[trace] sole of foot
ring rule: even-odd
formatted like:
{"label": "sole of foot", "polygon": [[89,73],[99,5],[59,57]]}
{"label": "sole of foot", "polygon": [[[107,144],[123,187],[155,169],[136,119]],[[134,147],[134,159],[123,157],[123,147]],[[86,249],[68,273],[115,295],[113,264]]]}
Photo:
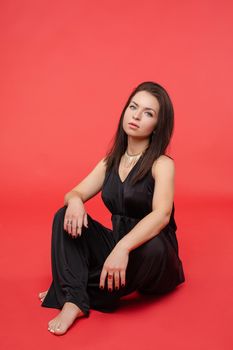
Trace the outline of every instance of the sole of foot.
{"label": "sole of foot", "polygon": [[38,294],[38,297],[41,301],[42,303],[44,299],[47,294],[48,290],[41,292]]}

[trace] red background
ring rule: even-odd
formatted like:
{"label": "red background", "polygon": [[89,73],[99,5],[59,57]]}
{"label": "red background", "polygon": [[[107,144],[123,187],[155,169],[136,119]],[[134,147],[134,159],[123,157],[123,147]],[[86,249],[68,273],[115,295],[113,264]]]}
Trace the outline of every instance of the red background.
{"label": "red background", "polygon": [[[1,278],[3,282],[0,299],[2,303],[1,322],[4,349],[40,347],[77,349],[110,348],[117,349],[120,343],[128,349],[155,349],[231,349],[232,343],[230,325],[232,286],[230,278],[232,274],[232,224],[231,220],[233,196],[232,175],[232,96],[233,6],[231,1],[168,1],[130,1],[64,1],[5,1],[0,2],[1,63],[0,68],[1,85],[0,90],[1,126],[0,131],[1,167],[0,177],[1,191]],[[80,321],[62,338],[53,337],[46,329],[47,321],[56,315],[57,310],[40,308],[36,293],[47,288],[50,282],[50,239],[53,214],[63,203],[64,194],[81,181],[104,155],[115,132],[121,112],[128,97],[134,87],[146,79],[158,82],[168,90],[175,107],[175,129],[169,151],[176,164],[175,214],[178,227],[177,235],[186,276],[186,283],[172,294],[147,306],[144,300],[133,306],[127,304],[117,314],[107,315],[93,311],[90,318]],[[110,226],[110,216],[98,195],[85,205],[92,216]]]}

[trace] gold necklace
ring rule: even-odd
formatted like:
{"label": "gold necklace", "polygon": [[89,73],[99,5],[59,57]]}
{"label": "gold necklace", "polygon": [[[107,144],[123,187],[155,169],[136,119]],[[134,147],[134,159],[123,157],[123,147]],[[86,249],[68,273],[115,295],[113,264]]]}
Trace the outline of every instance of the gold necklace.
{"label": "gold necklace", "polygon": [[133,167],[144,152],[144,151],[139,153],[135,155],[129,155],[127,151],[127,148],[126,151],[124,154],[124,166],[127,168]]}

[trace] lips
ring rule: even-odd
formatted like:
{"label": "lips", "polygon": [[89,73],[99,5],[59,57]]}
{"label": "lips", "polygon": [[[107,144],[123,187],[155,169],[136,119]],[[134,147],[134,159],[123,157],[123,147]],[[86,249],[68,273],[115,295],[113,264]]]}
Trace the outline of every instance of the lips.
{"label": "lips", "polygon": [[133,123],[129,123],[129,125],[133,125],[134,126],[139,127],[137,124]]}

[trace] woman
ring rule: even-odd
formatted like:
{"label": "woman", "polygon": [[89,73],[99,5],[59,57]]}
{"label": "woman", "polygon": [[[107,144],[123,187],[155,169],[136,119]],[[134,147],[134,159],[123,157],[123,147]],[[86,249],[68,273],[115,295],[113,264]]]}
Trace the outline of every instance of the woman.
{"label": "woman", "polygon": [[[66,332],[76,318],[89,315],[90,308],[105,312],[111,312],[117,308],[121,297],[135,291],[144,294],[157,295],[168,292],[185,281],[184,271],[178,253],[178,244],[175,232],[177,228],[174,217],[174,184],[175,168],[173,159],[164,154],[172,135],[174,124],[174,116],[172,103],[165,89],[155,82],[143,82],[132,92],[122,112],[112,148],[85,179],[65,195],[64,206],[57,211],[54,217],[52,231],[52,271],[53,279],[49,290],[39,294],[43,306],[61,309],[60,314],[48,323],[48,330],[54,334],[60,335]],[[104,203],[112,214],[112,230],[95,220],[85,211],[84,203],[100,191]]]}

